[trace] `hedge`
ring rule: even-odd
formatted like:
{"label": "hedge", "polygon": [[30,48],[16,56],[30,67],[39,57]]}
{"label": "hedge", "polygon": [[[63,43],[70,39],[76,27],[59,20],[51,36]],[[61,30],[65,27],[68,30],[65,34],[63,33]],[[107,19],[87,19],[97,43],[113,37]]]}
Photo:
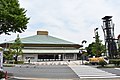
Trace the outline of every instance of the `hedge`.
{"label": "hedge", "polygon": [[24,64],[24,61],[15,61],[14,64]]}
{"label": "hedge", "polygon": [[0,80],[3,78],[5,78],[5,75],[4,71],[0,71]]}
{"label": "hedge", "polygon": [[119,66],[120,64],[120,59],[110,59],[110,62],[109,60],[110,64],[114,64],[115,66]]}

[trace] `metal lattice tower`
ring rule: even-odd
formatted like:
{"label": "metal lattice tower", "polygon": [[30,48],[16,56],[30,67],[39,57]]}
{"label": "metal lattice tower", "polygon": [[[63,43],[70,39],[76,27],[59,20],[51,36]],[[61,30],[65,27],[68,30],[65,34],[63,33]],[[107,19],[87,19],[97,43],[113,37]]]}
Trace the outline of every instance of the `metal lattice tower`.
{"label": "metal lattice tower", "polygon": [[103,24],[102,28],[104,33],[105,42],[106,50],[106,56],[110,57],[111,58],[115,58],[117,54],[117,46],[115,41],[114,32],[114,24],[112,22],[112,18],[111,20],[112,16],[106,16],[102,18],[103,20]]}

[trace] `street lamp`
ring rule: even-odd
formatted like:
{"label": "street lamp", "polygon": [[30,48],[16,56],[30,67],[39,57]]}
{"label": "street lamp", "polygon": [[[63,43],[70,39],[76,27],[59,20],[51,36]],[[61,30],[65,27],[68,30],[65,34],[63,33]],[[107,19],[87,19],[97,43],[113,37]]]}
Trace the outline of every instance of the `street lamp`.
{"label": "street lamp", "polygon": [[92,37],[96,39],[97,32],[98,28],[95,28],[94,31],[95,37]]}
{"label": "street lamp", "polygon": [[[81,49],[81,53],[82,63],[83,64],[84,57],[83,52],[85,51],[82,51],[86,49]],[[83,43],[87,43],[87,41],[85,40],[83,40],[82,43],[83,46]]]}

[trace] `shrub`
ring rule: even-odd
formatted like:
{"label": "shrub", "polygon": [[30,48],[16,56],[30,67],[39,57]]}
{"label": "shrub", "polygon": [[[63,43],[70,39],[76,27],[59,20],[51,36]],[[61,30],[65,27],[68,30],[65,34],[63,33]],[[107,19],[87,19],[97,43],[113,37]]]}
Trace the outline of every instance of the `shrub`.
{"label": "shrub", "polygon": [[2,72],[0,69],[0,80],[3,78],[5,78],[5,74],[3,70]]}
{"label": "shrub", "polygon": [[23,61],[15,61],[14,64],[23,64],[25,62]]}
{"label": "shrub", "polygon": [[102,66],[103,68],[106,64],[107,66],[107,62],[103,60],[100,60],[98,64]]}
{"label": "shrub", "polygon": [[112,59],[111,58],[110,63],[116,65],[114,66],[119,66],[120,64],[120,59]]}
{"label": "shrub", "polygon": [[15,67],[15,65],[13,64],[3,64],[3,67]]}
{"label": "shrub", "polygon": [[84,65],[89,65],[89,62],[85,62]]}

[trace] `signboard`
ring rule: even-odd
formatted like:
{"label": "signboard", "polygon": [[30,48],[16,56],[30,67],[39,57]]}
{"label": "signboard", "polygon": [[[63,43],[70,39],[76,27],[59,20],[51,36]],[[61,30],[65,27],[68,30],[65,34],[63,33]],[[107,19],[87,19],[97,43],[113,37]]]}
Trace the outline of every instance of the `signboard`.
{"label": "signboard", "polygon": [[0,68],[3,68],[3,50],[0,46]]}

